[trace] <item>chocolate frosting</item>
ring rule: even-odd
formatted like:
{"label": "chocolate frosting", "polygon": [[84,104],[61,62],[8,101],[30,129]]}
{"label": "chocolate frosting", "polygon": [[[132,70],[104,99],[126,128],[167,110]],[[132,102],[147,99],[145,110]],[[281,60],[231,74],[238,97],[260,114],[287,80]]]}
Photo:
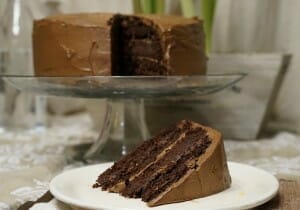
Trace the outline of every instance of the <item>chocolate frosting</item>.
{"label": "chocolate frosting", "polygon": [[162,43],[164,50],[164,60],[170,68],[169,75],[186,75],[201,74],[205,74],[206,70],[207,56],[206,58],[205,48],[203,22],[197,18],[184,18],[177,16],[168,16],[146,15],[141,16],[146,18],[146,22],[150,20],[157,26],[162,38]]}
{"label": "chocolate frosting", "polygon": [[34,25],[33,40],[35,71],[37,76],[67,76],[72,75],[76,76],[93,75],[111,75],[111,54],[110,27],[107,23],[107,20],[113,16],[109,14],[80,14],[76,15],[61,15],[47,18],[42,20],[36,21]]}
{"label": "chocolate frosting", "polygon": [[[112,70],[111,27],[108,23],[116,14],[82,14],[60,15],[46,18],[41,20],[35,21],[33,35],[34,62],[36,75],[41,76],[58,76],[113,75]],[[163,49],[163,61],[169,71],[164,74],[171,75],[181,75],[204,74],[206,70],[206,58],[204,44],[204,36],[202,24],[200,20],[193,18],[185,18],[174,16],[138,15],[143,21],[155,27],[161,37],[160,43]]]}
{"label": "chocolate frosting", "polygon": [[203,128],[208,132],[209,137],[212,141],[211,145],[207,150],[205,154],[200,157],[197,162],[198,167],[196,170],[192,169],[183,177],[177,182],[170,186],[169,189],[162,193],[156,198],[149,202],[148,203],[149,206],[155,206],[172,203],[186,201],[211,195],[222,191],[230,187],[231,183],[231,179],[228,168],[224,146],[221,134],[217,131],[211,128],[199,125]]}

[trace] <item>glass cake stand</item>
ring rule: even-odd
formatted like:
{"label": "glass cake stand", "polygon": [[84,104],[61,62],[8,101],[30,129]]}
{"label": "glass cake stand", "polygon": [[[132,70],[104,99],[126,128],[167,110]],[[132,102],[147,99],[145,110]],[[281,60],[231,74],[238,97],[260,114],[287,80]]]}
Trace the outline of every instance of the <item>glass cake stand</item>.
{"label": "glass cake stand", "polygon": [[145,120],[144,103],[144,99],[149,98],[178,97],[213,94],[235,84],[245,76],[244,74],[233,74],[229,75],[190,76],[141,76],[137,77],[133,76],[128,77],[108,76],[63,77],[46,77],[24,76],[16,76],[12,75],[1,76],[4,80],[19,90],[44,95],[84,98],[106,98],[107,100],[104,122],[98,138],[85,155],[85,159],[94,159],[106,161],[114,160],[126,154],[136,146],[139,142],[148,138],[149,134]]}

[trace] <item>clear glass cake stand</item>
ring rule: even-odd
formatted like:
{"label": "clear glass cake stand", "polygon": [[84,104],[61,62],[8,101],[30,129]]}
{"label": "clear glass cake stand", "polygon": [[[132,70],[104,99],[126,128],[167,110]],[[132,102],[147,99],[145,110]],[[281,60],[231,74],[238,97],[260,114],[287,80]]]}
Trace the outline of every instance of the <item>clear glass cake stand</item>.
{"label": "clear glass cake stand", "polygon": [[231,75],[188,76],[166,76],[144,77],[119,77],[97,76],[75,77],[46,77],[24,76],[1,76],[4,80],[19,90],[44,95],[84,98],[107,98],[107,104],[104,122],[98,138],[85,155],[85,159],[93,159],[107,161],[114,160],[124,155],[134,148],[140,142],[148,138],[149,134],[145,120],[144,103],[144,99],[149,98],[153,99],[167,97],[181,97],[195,95],[204,95],[216,93],[235,84],[245,76],[244,74],[233,74]]}

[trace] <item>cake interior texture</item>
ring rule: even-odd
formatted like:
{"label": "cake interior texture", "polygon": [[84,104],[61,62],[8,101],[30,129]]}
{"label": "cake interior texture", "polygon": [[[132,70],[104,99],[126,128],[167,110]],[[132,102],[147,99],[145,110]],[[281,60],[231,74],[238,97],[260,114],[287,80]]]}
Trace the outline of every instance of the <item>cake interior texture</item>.
{"label": "cake interior texture", "polygon": [[117,184],[123,182],[128,183],[131,177],[140,172],[151,163],[156,160],[157,156],[167,147],[168,147],[176,141],[180,135],[181,129],[175,125],[160,132],[159,134],[147,141],[146,141],[135,150],[131,153],[124,157],[119,161],[114,164],[113,167],[104,172],[102,175],[100,175],[94,187],[100,187],[104,190],[110,189]]}
{"label": "cake interior texture", "polygon": [[[222,146],[213,146],[213,144],[217,145],[204,127],[191,121],[185,120],[164,130],[154,137],[145,142],[134,151],[116,163],[109,169],[99,176],[94,187],[96,188],[100,187],[104,190],[119,193],[124,196],[130,198],[140,198],[151,206],[160,205],[166,203],[178,202],[195,198],[196,196],[180,197],[159,202],[159,200],[176,185],[178,190],[177,185],[188,178],[190,174],[201,169],[201,165],[212,156],[205,153],[213,154],[213,151],[208,151],[210,147],[219,148],[220,154],[216,155],[222,163],[217,163],[220,167],[220,171],[225,172],[220,176],[216,177],[222,184],[215,189],[211,189],[211,193],[216,193],[229,187],[230,183],[230,179],[225,156]],[[200,196],[199,192],[194,195]],[[207,191],[203,195],[209,194]],[[205,183],[205,180],[200,181]]]}
{"label": "cake interior texture", "polygon": [[143,201],[147,202],[153,199],[168,188],[172,184],[177,181],[186,174],[189,169],[194,169],[198,165],[190,164],[188,163],[203,154],[210,144],[211,142],[203,129],[199,128],[195,130],[191,129],[187,131],[185,136],[168,152],[160,159],[145,170],[138,176],[132,181],[131,181],[122,193],[126,197],[140,198],[141,197]]}
{"label": "cake interior texture", "polygon": [[161,75],[168,74],[167,68],[163,60],[164,58],[161,38],[153,23],[149,21],[145,21],[141,18],[132,16],[117,15],[111,19],[110,23],[112,26],[111,34],[112,40],[112,46],[113,74],[116,75],[128,76],[137,75]]}

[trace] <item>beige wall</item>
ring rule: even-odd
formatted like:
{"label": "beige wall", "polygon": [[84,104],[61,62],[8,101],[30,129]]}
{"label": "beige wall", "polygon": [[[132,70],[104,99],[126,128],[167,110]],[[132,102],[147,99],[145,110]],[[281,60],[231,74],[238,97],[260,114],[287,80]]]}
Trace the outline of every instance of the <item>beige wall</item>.
{"label": "beige wall", "polygon": [[46,15],[50,15],[57,12],[69,13],[80,12],[114,12],[131,13],[132,9],[131,0],[26,0],[28,1],[36,19],[41,18]]}
{"label": "beige wall", "polygon": [[218,5],[214,28],[214,51],[224,53],[230,52],[247,53],[274,52],[293,53],[293,58],[292,65],[285,81],[278,100],[276,104],[276,114],[279,121],[290,129],[300,131],[300,77],[300,24],[299,20],[300,16],[300,1],[298,0],[233,0],[220,0]]}
{"label": "beige wall", "polygon": [[[29,1],[35,2],[33,6],[36,13],[37,12],[36,10],[41,10],[36,7],[38,1],[40,5],[46,6],[46,7],[54,3],[56,3],[60,5],[58,7],[61,12],[111,12],[132,13],[133,11],[132,4],[132,0],[26,0]],[[167,4],[166,9],[166,13],[180,13],[180,1],[178,0],[166,0]]]}
{"label": "beige wall", "polygon": [[0,18],[2,16],[5,5],[7,0],[1,0],[0,3]]}
{"label": "beige wall", "polygon": [[288,75],[286,79],[277,104],[277,112],[279,119],[283,122],[288,124],[288,126],[295,128],[300,133],[300,20],[300,12],[299,14],[300,6],[300,0],[277,0],[280,6],[280,10],[278,12],[279,17],[276,41],[275,49],[284,51],[293,54],[293,59],[292,66]]}
{"label": "beige wall", "polygon": [[81,0],[61,0],[62,4],[61,8],[62,8],[63,11],[68,12],[116,12],[131,13],[132,11],[132,7],[131,0],[108,0],[110,1],[104,0],[84,0],[84,2]]}

